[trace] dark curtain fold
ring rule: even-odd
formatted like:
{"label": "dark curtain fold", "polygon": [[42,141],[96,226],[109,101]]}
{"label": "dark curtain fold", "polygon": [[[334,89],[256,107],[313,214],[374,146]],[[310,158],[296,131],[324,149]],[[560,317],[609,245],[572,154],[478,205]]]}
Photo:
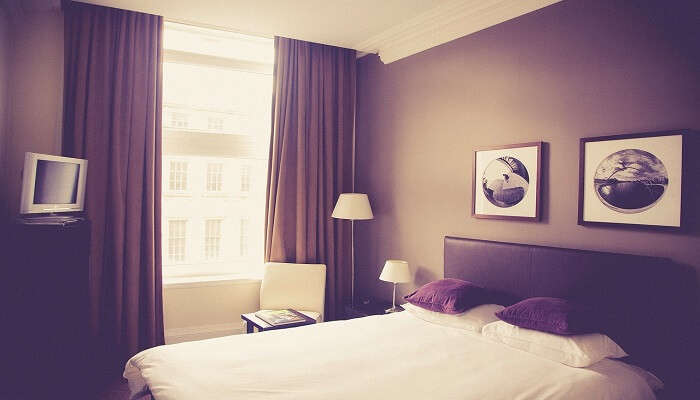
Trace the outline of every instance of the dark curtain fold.
{"label": "dark curtain fold", "polygon": [[164,343],[162,299],[161,234],[161,153],[162,17],[117,9],[72,2],[65,6],[65,58],[63,151],[66,155],[88,159],[86,198],[86,213],[92,224],[89,285],[90,291],[90,331],[114,357],[122,360],[141,350]]}
{"label": "dark curtain fold", "polygon": [[342,317],[344,303],[350,300],[351,275],[350,252],[350,223],[330,218],[339,193],[352,191],[353,143],[355,100],[355,51],[347,49],[276,37],[271,140],[266,206],[265,261],[327,264],[327,270],[325,318],[330,320]]}

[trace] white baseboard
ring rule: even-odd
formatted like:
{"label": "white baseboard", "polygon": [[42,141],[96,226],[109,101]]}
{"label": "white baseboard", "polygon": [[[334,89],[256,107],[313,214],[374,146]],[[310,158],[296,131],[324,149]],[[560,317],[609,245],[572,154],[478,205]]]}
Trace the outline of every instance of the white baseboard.
{"label": "white baseboard", "polygon": [[165,340],[166,344],[170,344],[182,342],[198,340],[244,333],[246,331],[244,321],[236,322],[220,324],[215,324],[178,328],[166,329],[165,334]]}

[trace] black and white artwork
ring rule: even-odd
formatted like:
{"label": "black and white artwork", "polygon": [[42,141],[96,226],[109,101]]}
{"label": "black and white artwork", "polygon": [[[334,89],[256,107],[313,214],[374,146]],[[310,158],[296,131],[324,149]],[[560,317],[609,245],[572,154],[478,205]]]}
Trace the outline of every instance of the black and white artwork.
{"label": "black and white artwork", "polygon": [[528,190],[529,184],[529,177],[527,169],[523,163],[515,157],[509,156],[495,158],[487,165],[482,177],[482,188],[485,196],[493,205],[503,208],[515,206],[523,200]]}
{"label": "black and white artwork", "polygon": [[660,135],[653,133],[582,139],[581,156],[581,175],[579,203],[579,223],[612,223],[674,227],[680,227],[681,219],[682,134]]}
{"label": "black and white artwork", "polygon": [[539,218],[539,177],[541,142],[483,148],[475,151],[473,201],[472,215],[478,218],[521,219],[533,220]]}
{"label": "black and white artwork", "polygon": [[638,149],[625,149],[613,153],[601,161],[594,176],[595,193],[603,204],[613,210],[623,213],[639,213],[657,204],[663,195],[668,185],[668,174],[662,161],[652,153]]}

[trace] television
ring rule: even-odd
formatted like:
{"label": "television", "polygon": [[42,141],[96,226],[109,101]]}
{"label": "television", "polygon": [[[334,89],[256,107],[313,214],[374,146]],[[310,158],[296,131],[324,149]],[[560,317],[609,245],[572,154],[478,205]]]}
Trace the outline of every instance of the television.
{"label": "television", "polygon": [[25,156],[22,178],[22,187],[20,207],[20,214],[45,214],[79,212],[84,210],[84,200],[88,160],[27,152]]}

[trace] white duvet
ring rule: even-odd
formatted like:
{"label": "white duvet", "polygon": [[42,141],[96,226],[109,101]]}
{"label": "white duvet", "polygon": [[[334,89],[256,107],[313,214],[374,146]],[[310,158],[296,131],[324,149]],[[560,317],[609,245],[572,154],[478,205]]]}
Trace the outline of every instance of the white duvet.
{"label": "white duvet", "polygon": [[134,398],[149,390],[156,400],[225,399],[312,399],[402,399],[495,399],[511,400],[534,399],[628,399],[643,400],[656,398],[640,370],[618,361],[606,359],[587,368],[574,368],[490,341],[479,334],[433,324],[419,319],[406,312],[326,323],[301,327],[156,347],[137,354],[127,362],[124,375],[128,379]]}

